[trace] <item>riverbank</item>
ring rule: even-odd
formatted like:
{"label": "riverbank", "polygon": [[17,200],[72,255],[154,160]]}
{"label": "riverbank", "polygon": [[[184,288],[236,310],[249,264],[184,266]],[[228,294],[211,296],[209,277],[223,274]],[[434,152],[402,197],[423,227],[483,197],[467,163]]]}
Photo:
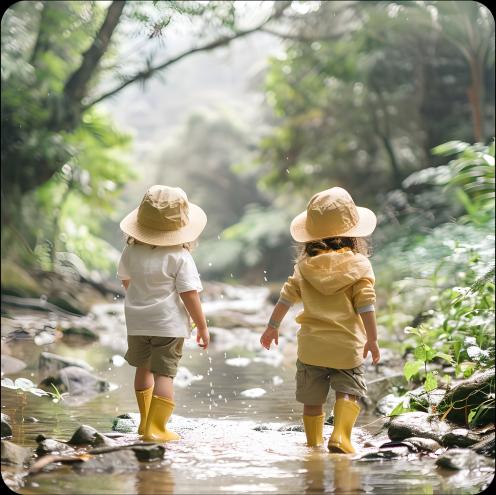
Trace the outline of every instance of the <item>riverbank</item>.
{"label": "riverbank", "polygon": [[[192,340],[188,341],[176,383],[176,409],[171,425],[182,437],[181,441],[157,450],[153,459],[141,461],[128,445],[137,443],[135,417],[136,409],[132,387],[133,371],[122,359],[126,344],[122,304],[118,293],[95,304],[87,315],[81,316],[5,305],[2,320],[2,365],[6,356],[18,367],[7,371],[1,378],[12,380],[12,388],[2,387],[2,412],[7,414],[11,433],[2,440],[26,449],[17,454],[18,464],[7,464],[2,453],[2,474],[8,486],[21,493],[88,493],[89,487],[93,493],[272,493],[321,493],[329,491],[392,493],[476,493],[488,485],[494,474],[490,442],[494,454],[494,427],[490,425],[474,430],[462,430],[459,425],[433,420],[427,414],[403,415],[391,422],[377,408],[407,386],[401,373],[402,358],[385,349],[381,366],[367,365],[370,399],[362,405],[362,412],[353,438],[358,454],[351,456],[329,455],[325,448],[311,449],[306,447],[300,417],[300,407],[294,400],[295,325],[291,314],[283,328],[279,347],[268,352],[261,348],[258,340],[271,309],[267,288],[206,284],[204,303],[212,334],[212,345],[208,352],[201,352]],[[117,442],[122,462],[114,463],[115,454],[92,454],[84,461],[50,463],[35,473],[28,471],[49,452],[46,440],[58,440],[74,449],[68,442],[80,425],[89,425],[101,434],[100,443]],[[53,382],[63,397],[41,396],[15,386],[18,378],[30,379],[34,387],[54,392]],[[86,444],[63,455],[84,455],[99,445]],[[470,447],[483,440],[490,443],[485,455],[478,454]],[[327,407],[330,414],[334,398],[330,396]],[[324,432],[328,436],[333,426],[328,424]]]}

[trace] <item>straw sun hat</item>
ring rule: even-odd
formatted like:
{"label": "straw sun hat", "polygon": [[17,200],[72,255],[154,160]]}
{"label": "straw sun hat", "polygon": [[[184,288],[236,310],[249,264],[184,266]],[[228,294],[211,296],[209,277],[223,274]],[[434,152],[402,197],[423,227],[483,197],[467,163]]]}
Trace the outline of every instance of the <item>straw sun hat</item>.
{"label": "straw sun hat", "polygon": [[333,237],[366,237],[374,231],[377,221],[375,214],[369,209],[362,207],[357,207],[347,191],[339,187],[333,187],[314,195],[310,200],[305,211],[296,216],[291,223],[290,230],[293,239],[299,242],[306,242]]}
{"label": "straw sun hat", "polygon": [[155,185],[148,189],[144,196],[140,206],[127,215],[120,223],[120,227],[123,232],[143,243],[159,246],[171,246],[194,241],[206,227],[207,219],[205,212],[198,206],[188,201],[186,193],[181,188]]}

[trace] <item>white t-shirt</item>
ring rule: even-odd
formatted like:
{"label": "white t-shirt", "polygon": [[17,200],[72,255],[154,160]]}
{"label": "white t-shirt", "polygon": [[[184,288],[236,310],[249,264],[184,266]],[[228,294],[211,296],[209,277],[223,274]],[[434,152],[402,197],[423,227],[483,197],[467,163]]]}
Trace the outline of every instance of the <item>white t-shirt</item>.
{"label": "white t-shirt", "polygon": [[203,289],[195,263],[189,251],[181,246],[165,247],[153,247],[145,245],[134,244],[127,245],[122,254],[119,264],[117,275],[121,280],[131,280],[125,299],[125,316],[128,335],[137,335],[171,337],[184,337],[188,338],[191,334],[191,323],[189,315],[178,293],[194,290],[201,291]]}

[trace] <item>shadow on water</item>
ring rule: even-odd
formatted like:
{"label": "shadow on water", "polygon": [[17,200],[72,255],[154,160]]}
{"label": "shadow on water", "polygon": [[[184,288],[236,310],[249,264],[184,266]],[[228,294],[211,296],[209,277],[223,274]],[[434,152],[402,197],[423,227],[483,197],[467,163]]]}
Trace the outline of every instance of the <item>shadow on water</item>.
{"label": "shadow on water", "polygon": [[[329,493],[352,494],[370,493],[385,494],[462,494],[477,493],[492,480],[493,473],[471,473],[471,478],[461,472],[450,473],[436,468],[434,458],[415,456],[392,461],[365,461],[328,453],[325,448],[307,448],[303,431],[289,430],[288,425],[300,425],[301,406],[294,401],[294,345],[288,342],[279,349],[280,356],[275,359],[270,354],[255,347],[259,336],[247,331],[246,339],[227,347],[222,339],[214,338],[209,352],[200,352],[192,340],[186,345],[181,365],[187,369],[176,387],[177,408],[170,427],[180,433],[182,441],[167,444],[165,458],[159,462],[141,463],[139,469],[123,466],[116,471],[79,474],[69,466],[58,467],[26,478],[25,473],[2,465],[3,479],[18,492],[28,494],[166,494],[255,493],[314,494]],[[113,417],[126,412],[136,412],[133,387],[133,369],[127,365],[117,366],[110,361],[117,348],[94,343],[82,346],[81,342],[57,340],[52,345],[37,346],[31,341],[8,343],[14,354],[27,362],[27,368],[17,375],[37,381],[39,353],[45,351],[81,358],[93,366],[95,374],[115,384],[116,388],[79,404],[54,403],[44,398],[2,389],[2,411],[11,417],[14,443],[34,448],[36,435],[41,434],[66,441],[80,424],[89,424],[103,433],[111,431]],[[355,428],[354,442],[361,445],[371,435],[361,428]],[[375,417],[362,414],[360,425],[370,423]],[[325,426],[325,437],[329,436],[332,427]],[[122,342],[122,334],[116,341]]]}

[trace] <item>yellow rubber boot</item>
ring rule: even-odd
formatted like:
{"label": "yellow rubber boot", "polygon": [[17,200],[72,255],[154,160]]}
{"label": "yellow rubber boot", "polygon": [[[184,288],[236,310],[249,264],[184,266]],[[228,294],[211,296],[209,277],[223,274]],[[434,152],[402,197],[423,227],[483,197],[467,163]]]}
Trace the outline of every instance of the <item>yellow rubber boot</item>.
{"label": "yellow rubber boot", "polygon": [[311,447],[318,446],[323,443],[323,429],[325,418],[325,414],[320,415],[316,416],[303,415],[303,420],[305,432],[307,440],[307,445]]}
{"label": "yellow rubber boot", "polygon": [[167,398],[154,395],[152,397],[143,440],[157,442],[166,442],[180,439],[180,436],[176,433],[167,429],[166,424],[169,420],[175,407],[175,403]]}
{"label": "yellow rubber boot", "polygon": [[330,452],[339,453],[356,453],[351,441],[351,435],[352,429],[360,412],[360,408],[356,402],[345,399],[337,399],[334,408],[334,428],[328,443],[328,448]]}
{"label": "yellow rubber boot", "polygon": [[144,435],[148,414],[153,393],[153,386],[149,388],[142,390],[135,390],[137,400],[140,414],[140,422],[138,430],[138,435]]}

